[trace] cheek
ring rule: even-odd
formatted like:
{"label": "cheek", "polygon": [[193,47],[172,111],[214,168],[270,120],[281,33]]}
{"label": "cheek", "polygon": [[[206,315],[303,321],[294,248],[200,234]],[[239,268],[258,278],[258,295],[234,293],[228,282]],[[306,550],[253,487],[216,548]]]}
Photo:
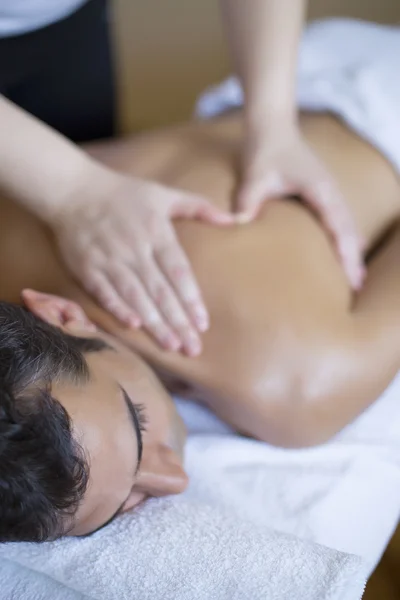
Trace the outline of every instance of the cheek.
{"label": "cheek", "polygon": [[169,431],[169,436],[167,444],[177,455],[182,461],[184,453],[184,448],[187,437],[187,432],[185,424],[177,412],[171,416]]}
{"label": "cheek", "polygon": [[[176,409],[173,400],[163,391],[158,394],[154,394],[149,398],[148,405],[149,420],[151,419],[153,425],[158,431],[168,437],[170,435],[171,431],[175,429],[175,422],[177,415]],[[163,440],[166,442],[167,438]]]}

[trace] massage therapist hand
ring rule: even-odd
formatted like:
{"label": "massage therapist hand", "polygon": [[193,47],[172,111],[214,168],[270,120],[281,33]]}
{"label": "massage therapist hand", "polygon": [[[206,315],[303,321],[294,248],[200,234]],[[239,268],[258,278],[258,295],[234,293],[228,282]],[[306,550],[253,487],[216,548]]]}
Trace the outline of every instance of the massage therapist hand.
{"label": "massage therapist hand", "polygon": [[237,209],[243,216],[243,221],[250,220],[256,217],[262,207],[270,198],[279,196],[298,195],[314,210],[331,236],[351,287],[356,290],[360,289],[365,275],[362,259],[362,243],[357,231],[355,223],[340,192],[337,188],[334,180],[303,137],[298,127],[275,119],[266,132],[257,131],[257,135],[248,139],[244,153],[243,177],[237,200]]}
{"label": "massage therapist hand", "polygon": [[143,326],[166,348],[172,350],[181,349],[190,355],[197,355],[202,348],[198,332],[203,332],[208,328],[209,320],[199,289],[187,258],[177,239],[171,220],[177,218],[192,218],[223,226],[233,222],[232,216],[217,209],[203,198],[151,182],[120,175],[95,163],[88,172],[85,185],[74,191],[54,221],[54,228],[64,260],[72,272],[99,302],[120,321],[136,328]]}
{"label": "massage therapist hand", "polygon": [[92,160],[86,153],[53,130],[0,96],[0,187],[50,226],[55,233],[63,258],[72,272],[103,306],[123,322],[136,327],[144,326],[165,348],[176,350],[180,348],[189,355],[197,355],[201,350],[200,333],[208,328],[208,315],[188,261],[175,235],[171,220],[175,218],[197,218],[219,226],[233,223],[234,217],[218,210],[201,197],[164,187],[157,184],[121,175]]}
{"label": "massage therapist hand", "polygon": [[317,213],[332,236],[352,289],[358,289],[363,282],[362,246],[353,220],[331,176],[304,140],[297,125],[296,89],[296,79],[299,45],[307,7],[307,0],[253,0],[249,3],[238,0],[220,0],[234,64],[243,88],[245,101],[244,110],[245,136],[243,181],[238,197],[238,209],[244,213],[242,221],[253,219],[265,201],[275,195],[299,194]]}

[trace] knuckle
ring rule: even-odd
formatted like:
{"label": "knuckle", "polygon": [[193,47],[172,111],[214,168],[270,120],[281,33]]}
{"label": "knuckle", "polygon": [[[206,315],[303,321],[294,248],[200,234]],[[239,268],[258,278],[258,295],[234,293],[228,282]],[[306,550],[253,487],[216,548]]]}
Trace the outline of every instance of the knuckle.
{"label": "knuckle", "polygon": [[179,263],[175,262],[169,266],[169,272],[172,279],[178,283],[181,282],[190,276],[190,271],[189,266],[182,262]]}
{"label": "knuckle", "polygon": [[134,278],[126,276],[121,278],[116,282],[116,286],[121,297],[125,299],[129,304],[136,307],[139,303],[140,297],[140,290]]}
{"label": "knuckle", "polygon": [[135,288],[128,285],[124,285],[124,286],[120,288],[120,294],[123,299],[131,306],[137,309],[139,302],[137,290]]}
{"label": "knuckle", "polygon": [[190,327],[190,322],[183,311],[178,314],[174,312],[170,316],[169,322],[174,329],[181,334],[189,331]]}
{"label": "knuckle", "polygon": [[115,300],[111,300],[103,305],[107,308],[108,311],[115,315],[121,314],[122,310],[121,304],[117,303]]}
{"label": "knuckle", "polygon": [[89,282],[93,278],[93,274],[97,272],[98,267],[95,262],[92,255],[88,253],[80,260],[79,265],[79,270],[84,278],[85,277]]}
{"label": "knuckle", "polygon": [[160,307],[163,313],[167,318],[170,323],[175,327],[176,326],[180,327],[187,324],[188,322],[185,311],[176,297],[176,295],[169,295],[164,304]]}
{"label": "knuckle", "polygon": [[105,308],[112,312],[114,312],[118,303],[117,303],[116,299],[113,294],[110,293],[106,291],[102,292],[101,290],[99,294],[98,293],[98,298],[102,304]]}
{"label": "knuckle", "polygon": [[107,289],[103,282],[98,278],[94,276],[91,277],[86,280],[85,285],[87,290],[95,295],[100,299],[104,299],[108,298],[109,294],[108,295]]}
{"label": "knuckle", "polygon": [[170,302],[170,290],[165,286],[161,284],[155,284],[152,295],[154,300],[158,306],[167,307]]}
{"label": "knuckle", "polygon": [[161,318],[157,312],[155,311],[147,311],[142,315],[143,322],[146,327],[154,331],[159,331],[164,328],[164,324]]}

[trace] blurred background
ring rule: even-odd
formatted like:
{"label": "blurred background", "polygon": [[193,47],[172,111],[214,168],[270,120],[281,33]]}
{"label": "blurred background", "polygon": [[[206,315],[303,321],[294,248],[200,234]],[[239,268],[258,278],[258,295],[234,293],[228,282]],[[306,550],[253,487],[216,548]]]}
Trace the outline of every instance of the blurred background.
{"label": "blurred background", "polygon": [[[114,14],[116,51],[120,85],[120,122],[122,131],[134,131],[168,124],[190,118],[196,96],[206,86],[218,81],[229,73],[230,69],[219,17],[218,0],[112,0]],[[400,0],[310,0],[309,5],[309,19],[316,19],[328,16],[344,16],[389,23],[400,22]]]}
{"label": "blurred background", "polygon": [[[197,95],[207,86],[217,82],[230,73],[230,69],[218,12],[218,0],[112,0],[112,14],[114,30],[115,52],[119,84],[119,120],[121,133],[135,132],[179,122],[190,118]],[[350,17],[383,23],[400,24],[400,0],[310,0],[309,5],[309,20],[332,16]],[[400,600],[400,528],[396,533],[378,568],[368,584],[364,600]]]}

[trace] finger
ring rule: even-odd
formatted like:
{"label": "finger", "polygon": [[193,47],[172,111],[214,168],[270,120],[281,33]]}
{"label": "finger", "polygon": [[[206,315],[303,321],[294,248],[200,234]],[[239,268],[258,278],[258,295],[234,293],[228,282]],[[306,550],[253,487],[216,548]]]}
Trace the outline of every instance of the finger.
{"label": "finger", "polygon": [[363,265],[362,248],[355,224],[343,200],[331,191],[324,194],[319,196],[315,207],[320,216],[324,226],[332,236],[340,259],[351,287],[355,290],[361,289],[365,273]]}
{"label": "finger", "polygon": [[254,189],[252,185],[241,189],[237,198],[237,204],[235,216],[238,224],[245,224],[250,222],[256,218],[261,206],[261,201],[258,199],[263,196],[259,194],[257,189]]}
{"label": "finger", "polygon": [[244,184],[239,191],[237,199],[237,213],[241,222],[247,222],[257,217],[263,205],[272,198],[285,192],[281,179],[278,174],[270,173],[262,178]]}
{"label": "finger", "polygon": [[181,343],[178,337],[166,323],[158,308],[153,301],[146,290],[138,274],[132,269],[125,265],[118,264],[113,266],[109,273],[110,279],[120,295],[129,306],[133,306],[140,318],[143,326],[165,349],[176,351],[181,347]]}
{"label": "finger", "polygon": [[219,226],[228,226],[234,224],[234,215],[227,211],[223,211],[201,196],[189,195],[182,195],[182,202],[180,202],[173,212],[173,217],[178,217],[201,220]]}
{"label": "finger", "polygon": [[365,275],[365,270],[363,264],[363,253],[361,240],[354,221],[341,195],[332,184],[324,183],[310,189],[304,191],[305,198],[319,215],[324,226],[331,235],[334,241],[339,256],[350,284],[353,289],[358,290],[361,288]]}
{"label": "finger", "polygon": [[203,301],[200,291],[188,260],[178,241],[172,228],[171,228],[160,245],[156,249],[155,255],[158,263],[166,277],[171,284],[191,321],[195,325],[199,331],[206,331],[209,326],[209,318],[208,313]]}
{"label": "finger", "polygon": [[121,322],[132,327],[137,328],[141,327],[141,320],[139,316],[121,297],[116,290],[114,286],[103,272],[98,270],[91,273],[85,280],[84,284],[87,291],[93,295],[103,307]]}
{"label": "finger", "polygon": [[151,259],[147,259],[142,263],[138,269],[138,273],[147,291],[155,304],[163,315],[167,322],[177,334],[182,343],[183,350],[190,356],[197,356],[201,351],[201,340],[195,328],[189,319],[183,307],[177,298],[175,290],[172,288],[170,283],[164,276],[160,270],[158,265]]}

